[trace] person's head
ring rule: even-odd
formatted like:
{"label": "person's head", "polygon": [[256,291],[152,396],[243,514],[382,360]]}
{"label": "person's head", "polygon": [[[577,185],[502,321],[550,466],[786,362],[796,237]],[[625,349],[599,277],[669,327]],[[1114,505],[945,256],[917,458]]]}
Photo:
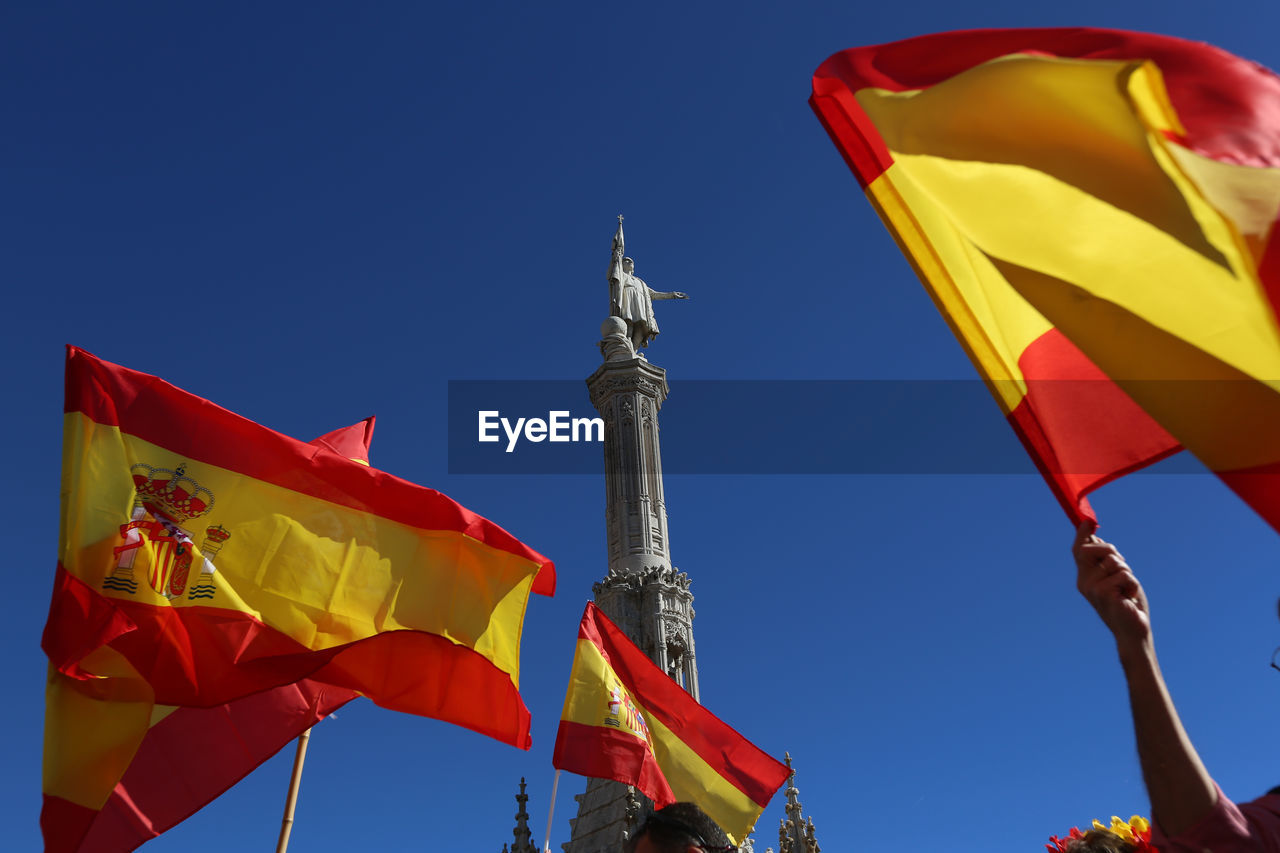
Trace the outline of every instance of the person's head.
{"label": "person's head", "polygon": [[1151,825],[1145,818],[1135,815],[1126,822],[1113,815],[1109,826],[1095,820],[1091,829],[1082,833],[1079,828],[1073,827],[1066,837],[1051,836],[1046,848],[1051,853],[1157,853],[1151,842]]}
{"label": "person's head", "polygon": [[687,802],[677,802],[656,811],[646,817],[623,846],[623,853],[730,853],[736,853],[737,849],[718,825],[696,804]]}
{"label": "person's head", "polygon": [[1091,829],[1078,838],[1068,841],[1065,848],[1066,853],[1133,853],[1136,848],[1133,843],[1105,829]]}
{"label": "person's head", "polygon": [[628,257],[624,257],[622,261],[622,265],[625,272],[630,273],[634,272],[634,262],[632,258]]}

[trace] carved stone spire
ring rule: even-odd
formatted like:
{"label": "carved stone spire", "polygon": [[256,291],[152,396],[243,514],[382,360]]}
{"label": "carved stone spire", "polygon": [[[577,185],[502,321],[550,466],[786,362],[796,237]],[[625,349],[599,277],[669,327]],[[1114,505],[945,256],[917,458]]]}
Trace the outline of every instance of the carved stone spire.
{"label": "carved stone spire", "polygon": [[802,806],[799,800],[799,792],[794,783],[795,772],[792,766],[791,756],[787,752],[785,758],[787,767],[790,771],[785,795],[787,802],[785,810],[788,817],[780,821],[779,836],[779,853],[820,853],[820,848],[816,840],[814,826],[811,818],[806,820],[802,813]]}
{"label": "carved stone spire", "polygon": [[648,801],[643,795],[638,794],[634,786],[628,785],[626,789],[625,808],[625,830],[623,834],[623,840],[628,840],[639,825],[642,817],[646,814]]}
{"label": "carved stone spire", "polygon": [[518,811],[515,816],[516,824],[513,833],[515,841],[510,849],[510,853],[538,853],[536,845],[533,843],[528,823],[529,816],[526,807],[529,798],[526,792],[526,780],[522,777],[520,781],[520,792],[515,797],[518,804]]}

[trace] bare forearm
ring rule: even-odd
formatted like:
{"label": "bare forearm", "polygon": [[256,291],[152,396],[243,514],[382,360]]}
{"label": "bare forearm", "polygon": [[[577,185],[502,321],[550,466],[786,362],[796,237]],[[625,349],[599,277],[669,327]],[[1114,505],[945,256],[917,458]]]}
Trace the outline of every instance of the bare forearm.
{"label": "bare forearm", "polygon": [[1216,788],[1183,726],[1161,673],[1153,645],[1148,637],[1146,642],[1120,643],[1120,658],[1128,686],[1138,752],[1144,779],[1151,802],[1152,818],[1168,836],[1180,835],[1210,813],[1216,803]]}

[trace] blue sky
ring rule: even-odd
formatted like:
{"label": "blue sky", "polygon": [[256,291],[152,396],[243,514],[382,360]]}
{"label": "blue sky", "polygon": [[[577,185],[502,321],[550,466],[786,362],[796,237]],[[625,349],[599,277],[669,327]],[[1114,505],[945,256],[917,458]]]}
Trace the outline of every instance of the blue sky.
{"label": "blue sky", "polygon": [[[553,772],[549,760],[582,604],[605,569],[602,482],[596,476],[448,475],[448,380],[583,379],[596,368],[614,215],[626,213],[628,251],[651,286],[690,292],[688,303],[658,305],[663,334],[648,352],[674,382],[663,418],[679,418],[678,379],[968,379],[974,373],[805,103],[812,69],[835,50],[944,29],[1079,24],[1150,30],[1210,42],[1277,69],[1275,3],[1112,2],[941,4],[915,4],[314,4],[22,3],[0,11],[0,84],[8,127],[0,139],[0,229],[9,329],[0,340],[7,407],[6,606],[0,637],[14,665],[0,719],[7,759],[0,775],[0,811],[13,850],[37,850],[44,659],[38,647],[56,556],[64,343],[163,378],[266,425],[306,440],[376,412],[374,465],[445,492],[553,557],[560,571],[558,596],[530,602],[521,690],[534,715],[534,749],[524,753],[462,730],[356,703],[315,730],[291,849],[316,851],[380,847],[494,851],[510,840],[518,780],[529,779],[534,836],[541,845]],[[1069,523],[1034,475],[688,476],[666,478],[674,563],[693,577],[702,701],[770,753],[794,755],[803,802],[827,851],[890,843],[901,849],[1038,850],[1048,836],[1095,817],[1146,811],[1122,683],[1106,632],[1074,590]],[[1209,475],[1166,473],[1130,477],[1099,492],[1094,505],[1149,589],[1163,665],[1194,742],[1227,794],[1247,799],[1280,782],[1280,675],[1266,666],[1280,635],[1275,606],[1280,539]],[[274,844],[289,770],[288,749],[223,798],[143,850],[194,853]],[[565,842],[582,778],[562,776],[551,843]],[[958,443],[1007,429],[994,405],[953,425]],[[780,448],[843,427],[802,413],[775,437]],[[780,794],[759,823],[758,850],[775,843]],[[757,398],[721,414],[724,429],[769,407]]]}

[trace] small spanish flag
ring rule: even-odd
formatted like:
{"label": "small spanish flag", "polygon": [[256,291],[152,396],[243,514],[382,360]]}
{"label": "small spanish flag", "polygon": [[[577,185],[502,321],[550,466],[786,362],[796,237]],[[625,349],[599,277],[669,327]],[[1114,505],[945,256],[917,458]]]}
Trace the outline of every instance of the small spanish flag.
{"label": "small spanish flag", "polygon": [[[552,594],[555,574],[550,562],[500,528],[435,492],[374,469],[366,463],[372,420],[309,444],[281,435],[161,381],[68,349],[59,560],[43,646],[50,660],[42,822],[49,853],[84,850],[127,851],[189,815],[309,725],[358,694],[386,707],[456,723],[518,747],[528,748],[530,715],[518,692],[520,633],[530,593]],[[189,787],[173,764],[186,760],[200,764]]]}
{"label": "small spanish flag", "polygon": [[950,32],[844,51],[823,62],[814,75],[811,105],[1068,513],[1076,521],[1093,514],[1084,495],[1101,485],[1186,447],[1280,531],[1280,235],[1280,78],[1265,68],[1203,43],[1137,32],[1071,28]]}
{"label": "small spanish flag", "polygon": [[633,644],[593,603],[588,602],[580,625],[576,653],[554,751],[553,766],[579,774],[633,785],[660,808],[678,800],[698,804],[738,845],[745,839],[769,801],[788,776],[788,767],[773,759],[702,706]]}

